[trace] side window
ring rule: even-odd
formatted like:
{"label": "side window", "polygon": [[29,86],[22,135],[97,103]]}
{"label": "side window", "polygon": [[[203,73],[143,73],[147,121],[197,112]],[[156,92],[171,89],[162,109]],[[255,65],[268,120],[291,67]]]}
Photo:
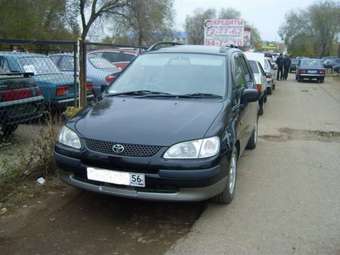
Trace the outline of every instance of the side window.
{"label": "side window", "polygon": [[63,71],[73,71],[74,69],[74,60],[72,56],[64,56],[64,58],[63,56],[59,62],[59,69]]}
{"label": "side window", "polygon": [[10,68],[9,67],[8,60],[6,58],[2,57],[0,57],[0,73],[7,73],[11,72]]}
{"label": "side window", "polygon": [[258,63],[258,64],[260,68],[260,70],[263,76],[266,76],[266,74],[261,64],[262,63]]}
{"label": "side window", "polygon": [[106,59],[111,62],[117,62],[121,61],[119,59],[119,53],[111,52],[104,52],[102,55],[102,57]]}
{"label": "side window", "polygon": [[246,74],[243,67],[242,60],[241,56],[235,54],[233,63],[234,81],[234,86],[237,88],[241,88],[246,87],[247,82],[246,79]]}
{"label": "side window", "polygon": [[240,56],[241,61],[243,69],[244,69],[245,78],[246,82],[246,85],[253,81],[251,73],[252,71],[250,69],[249,65],[247,63],[246,59],[242,56]]}

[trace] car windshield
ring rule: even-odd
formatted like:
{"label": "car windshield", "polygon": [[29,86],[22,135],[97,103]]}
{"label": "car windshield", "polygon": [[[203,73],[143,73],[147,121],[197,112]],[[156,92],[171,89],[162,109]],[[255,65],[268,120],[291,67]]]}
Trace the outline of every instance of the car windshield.
{"label": "car windshield", "polygon": [[303,59],[305,60],[301,60],[300,66],[304,68],[322,68],[322,64],[321,60],[317,59]]}
{"label": "car windshield", "polygon": [[146,90],[177,95],[194,94],[198,93],[203,94],[211,94],[224,97],[226,92],[226,62],[224,56],[197,54],[169,53],[162,53],[160,54],[149,54],[138,57],[135,61],[119,78],[109,89],[109,94],[122,93],[132,91]]}
{"label": "car windshield", "polygon": [[255,61],[248,61],[252,69],[253,73],[259,73],[259,70],[257,65]]}
{"label": "car windshield", "polygon": [[39,57],[21,57],[19,60],[20,63],[25,72],[32,73],[36,74],[34,75],[47,74],[60,73],[59,69],[57,67],[49,57],[37,56]]}
{"label": "car windshield", "polygon": [[99,57],[89,57],[89,61],[95,68],[100,69],[116,69],[116,67],[108,61],[106,59]]}

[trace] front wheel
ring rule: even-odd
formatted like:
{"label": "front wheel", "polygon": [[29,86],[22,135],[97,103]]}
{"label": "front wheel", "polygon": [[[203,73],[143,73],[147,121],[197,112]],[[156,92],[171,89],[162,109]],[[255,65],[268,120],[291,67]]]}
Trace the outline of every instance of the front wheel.
{"label": "front wheel", "polygon": [[229,204],[233,199],[235,191],[237,174],[237,166],[238,152],[236,147],[234,144],[233,149],[231,155],[229,164],[228,173],[227,184],[224,190],[214,198],[214,201],[221,204]]}

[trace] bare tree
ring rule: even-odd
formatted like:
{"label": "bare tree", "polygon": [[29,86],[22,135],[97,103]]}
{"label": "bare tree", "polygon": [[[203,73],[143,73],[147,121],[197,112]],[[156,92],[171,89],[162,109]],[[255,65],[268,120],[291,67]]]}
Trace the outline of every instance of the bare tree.
{"label": "bare tree", "polygon": [[79,52],[80,50],[79,59],[79,64],[80,68],[79,72],[80,86],[80,106],[81,108],[85,107],[87,103],[86,96],[86,68],[84,68],[86,61],[86,44],[85,46],[86,39],[91,27],[97,19],[106,16],[111,15],[109,16],[115,15],[124,16],[124,9],[127,5],[127,0],[79,0],[79,9],[81,18],[82,30],[80,35]]}
{"label": "bare tree", "polygon": [[188,42],[191,44],[203,44],[204,38],[204,28],[205,22],[207,19],[211,19],[216,17],[216,10],[212,9],[203,10],[197,9],[192,16],[187,16],[185,22],[185,28],[188,35]]}

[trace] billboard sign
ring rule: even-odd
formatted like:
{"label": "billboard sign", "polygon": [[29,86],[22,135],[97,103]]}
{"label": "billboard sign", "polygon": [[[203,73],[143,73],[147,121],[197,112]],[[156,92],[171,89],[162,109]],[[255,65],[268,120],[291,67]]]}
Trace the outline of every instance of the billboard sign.
{"label": "billboard sign", "polygon": [[226,46],[233,45],[241,47],[245,46],[244,45],[244,19],[210,19],[205,21],[204,36],[204,44],[214,46]]}

